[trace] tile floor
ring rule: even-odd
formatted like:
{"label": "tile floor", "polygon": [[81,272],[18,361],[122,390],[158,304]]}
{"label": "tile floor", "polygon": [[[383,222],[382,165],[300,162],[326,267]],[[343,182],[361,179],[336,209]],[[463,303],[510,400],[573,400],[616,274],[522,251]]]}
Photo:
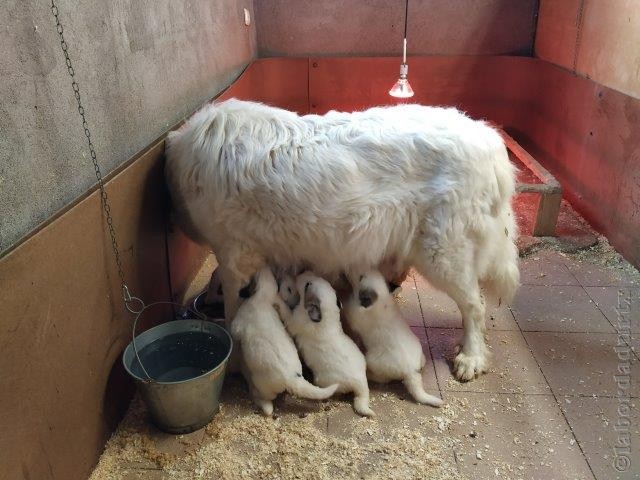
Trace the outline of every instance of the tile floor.
{"label": "tile floor", "polygon": [[[458,383],[450,372],[454,345],[461,332],[461,317],[452,301],[415,274],[410,276],[404,285],[400,305],[409,325],[421,340],[429,362],[423,374],[426,390],[440,395],[450,405],[449,410],[437,410],[410,402],[401,385],[372,386],[372,407],[377,413],[376,420],[358,419],[346,398],[326,404],[281,398],[275,408],[283,424],[294,424],[310,414],[319,434],[331,439],[352,439],[363,445],[386,441],[399,431],[423,432],[430,441],[444,443],[438,459],[452,470],[438,478],[451,478],[578,479],[640,479],[640,366],[638,336],[617,336],[618,321],[629,320],[631,332],[640,333],[639,287],[635,280],[612,269],[554,251],[542,251],[531,255],[521,261],[522,285],[511,306],[502,306],[488,322],[487,338],[493,356],[489,373],[470,383]],[[418,472],[405,476],[385,467],[383,448],[370,450],[369,457],[353,457],[353,478],[422,478]],[[210,434],[196,433],[181,439],[150,430],[151,441],[161,450],[179,452],[175,455],[197,455],[198,448],[216,441]],[[241,380],[229,377],[222,402],[232,405],[213,422],[233,421],[234,415],[255,415]],[[164,469],[137,463],[122,465],[120,478],[173,478]],[[314,467],[299,478],[315,478]],[[368,426],[365,430],[353,428],[354,422]],[[352,478],[342,471],[333,478]]]}
{"label": "tile floor", "polygon": [[[461,322],[454,303],[443,294],[434,290],[419,276],[403,290],[408,297],[415,295],[420,304],[439,388],[445,401],[464,400],[474,412],[485,412],[490,421],[477,427],[474,445],[482,451],[481,444],[486,443],[487,454],[479,461],[463,441],[460,447],[465,453],[455,452],[458,468],[471,478],[495,478],[495,470],[484,458],[498,459],[515,468],[509,471],[519,478],[572,478],[623,479],[640,478],[640,370],[637,350],[640,335],[619,340],[617,331],[619,312],[624,312],[633,334],[640,332],[640,291],[635,280],[612,269],[551,250],[545,250],[531,255],[521,261],[522,285],[511,305],[498,310],[488,322],[487,339],[493,355],[491,371],[476,381],[462,384],[454,380],[450,372],[452,349],[461,332]],[[626,433],[630,434],[630,448],[625,458],[616,458],[614,450],[620,433],[623,443]],[[621,391],[631,398],[619,397],[615,376],[627,373],[631,383]],[[454,424],[451,431],[463,439],[465,426]],[[628,470],[621,472],[615,469],[614,460],[622,470],[626,467],[626,458],[632,459]],[[636,354],[627,354],[630,346],[636,350]]]}

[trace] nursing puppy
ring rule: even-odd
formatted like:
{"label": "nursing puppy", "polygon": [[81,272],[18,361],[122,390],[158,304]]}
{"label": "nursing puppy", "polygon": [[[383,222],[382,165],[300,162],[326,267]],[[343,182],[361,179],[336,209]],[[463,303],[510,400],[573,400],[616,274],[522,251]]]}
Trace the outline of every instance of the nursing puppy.
{"label": "nursing puppy", "polygon": [[425,392],[423,385],[421,372],[426,362],[420,343],[403,319],[398,306],[395,302],[382,274],[376,270],[372,270],[353,279],[353,292],[346,304],[345,313],[348,325],[361,338],[366,350],[367,376],[375,382],[386,383],[393,380],[402,380],[408,391],[417,402],[438,407],[442,405],[442,400]]}
{"label": "nursing puppy", "polygon": [[277,283],[269,268],[264,268],[255,275],[255,292],[241,304],[231,326],[231,333],[234,340],[241,349],[241,369],[248,384],[253,399],[256,405],[261,408],[264,414],[270,416],[273,412],[273,400],[281,393],[285,391],[300,397],[317,400],[329,398],[337,390],[337,385],[326,384],[326,388],[319,388],[306,381],[302,375],[302,366],[295,345],[285,329],[274,306],[274,302],[280,302],[277,292]]}
{"label": "nursing puppy", "polygon": [[373,416],[374,412],[369,408],[369,390],[366,375],[366,365],[365,358],[356,345],[343,331],[340,321],[340,311],[335,292],[328,282],[310,273],[305,273],[296,278],[296,287],[301,300],[292,312],[282,316],[288,331],[294,338],[305,363],[313,371],[315,384],[322,386],[338,384],[337,393],[354,393],[354,410],[359,414],[365,416]]}

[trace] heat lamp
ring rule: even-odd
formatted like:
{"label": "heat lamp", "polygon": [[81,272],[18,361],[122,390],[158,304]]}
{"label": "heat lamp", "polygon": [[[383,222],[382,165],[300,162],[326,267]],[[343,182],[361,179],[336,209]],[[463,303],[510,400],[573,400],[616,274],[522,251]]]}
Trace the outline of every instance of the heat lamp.
{"label": "heat lamp", "polygon": [[407,49],[407,32],[408,10],[408,0],[405,1],[405,20],[404,27],[403,50],[402,64],[400,66],[400,73],[399,78],[389,91],[390,95],[397,98],[409,98],[413,96],[414,92],[408,80]]}

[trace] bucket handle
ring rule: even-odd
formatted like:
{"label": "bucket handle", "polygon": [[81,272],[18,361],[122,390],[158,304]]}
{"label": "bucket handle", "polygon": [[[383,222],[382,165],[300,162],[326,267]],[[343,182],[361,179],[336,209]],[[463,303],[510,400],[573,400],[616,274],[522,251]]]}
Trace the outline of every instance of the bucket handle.
{"label": "bucket handle", "polygon": [[[136,313],[132,329],[132,344],[135,356],[147,379],[143,381],[151,383],[156,381],[148,372],[141,361],[136,344],[136,334],[137,324],[140,317],[144,312],[152,307],[159,305],[170,305],[180,307],[181,309],[185,309],[194,314],[201,322],[205,321],[207,316],[187,306],[182,305],[178,303],[169,301],[159,301],[148,304],[144,304],[143,301],[136,297],[130,297],[130,300],[136,299],[134,301],[139,302],[141,309],[133,311],[127,307],[132,313]],[[202,322],[201,324],[201,330],[202,328]]]}

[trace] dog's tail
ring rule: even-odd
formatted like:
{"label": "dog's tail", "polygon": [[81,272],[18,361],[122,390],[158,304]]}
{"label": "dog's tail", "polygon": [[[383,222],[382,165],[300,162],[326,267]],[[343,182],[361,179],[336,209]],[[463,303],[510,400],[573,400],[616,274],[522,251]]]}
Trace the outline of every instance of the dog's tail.
{"label": "dog's tail", "polygon": [[494,297],[499,302],[508,303],[512,300],[519,285],[518,250],[516,243],[518,235],[518,228],[511,203],[515,193],[516,179],[516,169],[509,159],[507,149],[501,136],[495,130],[491,140],[493,144],[493,167],[497,194],[494,199],[492,210],[493,221],[487,224],[487,234],[491,237],[485,239],[489,249],[486,253],[491,258],[485,272],[481,277],[482,285],[489,297]]}
{"label": "dog's tail", "polygon": [[287,391],[292,394],[299,397],[315,400],[322,400],[330,397],[334,394],[338,387],[338,383],[325,388],[318,387],[310,383],[301,376],[299,376],[290,382],[287,388]]}
{"label": "dog's tail", "polygon": [[492,301],[497,300],[498,305],[511,302],[520,284],[520,275],[518,267],[518,256],[516,245],[508,245],[503,254],[501,260],[497,260],[492,266],[488,278],[484,279],[482,283],[489,297]]}
{"label": "dog's tail", "polygon": [[489,302],[487,305],[510,303],[514,296],[520,284],[520,275],[518,265],[519,254],[515,241],[517,234],[517,227],[511,218],[503,217],[504,222],[507,226],[504,233],[499,230],[493,235],[491,250],[487,254],[492,260],[481,279],[481,284]]}
{"label": "dog's tail", "polygon": [[415,400],[416,402],[436,407],[442,406],[443,402],[441,399],[435,396],[428,394],[424,389],[420,372],[414,372],[407,375],[404,379],[404,384],[408,391]]}

